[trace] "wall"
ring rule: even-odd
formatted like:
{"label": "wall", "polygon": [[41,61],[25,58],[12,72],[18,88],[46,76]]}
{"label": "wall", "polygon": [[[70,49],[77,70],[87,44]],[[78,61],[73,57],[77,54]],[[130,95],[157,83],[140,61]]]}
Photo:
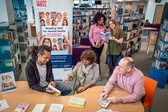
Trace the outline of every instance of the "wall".
{"label": "wall", "polygon": [[129,11],[132,10],[132,2],[127,2],[125,8],[126,9]]}
{"label": "wall", "polygon": [[8,18],[6,5],[6,1],[5,0],[1,0],[0,7],[0,13],[1,17],[0,18],[0,22],[8,22]]}
{"label": "wall", "polygon": [[162,0],[162,2],[158,3],[155,2],[155,0],[149,0],[147,6],[146,10],[145,19],[148,19],[150,23],[153,23],[153,20],[155,11],[156,5],[164,5],[166,1],[167,3],[168,1],[168,0]]}

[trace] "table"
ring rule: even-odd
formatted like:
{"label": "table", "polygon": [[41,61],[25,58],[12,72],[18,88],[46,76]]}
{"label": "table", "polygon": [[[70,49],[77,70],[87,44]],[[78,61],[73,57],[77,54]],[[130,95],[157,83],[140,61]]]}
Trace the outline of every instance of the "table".
{"label": "table", "polygon": [[152,29],[153,30],[157,30],[157,28],[148,27],[144,27],[143,30],[149,30],[148,40],[147,53],[148,55],[149,51],[149,47],[150,43],[149,45],[151,34]]}
{"label": "table", "polygon": [[[101,109],[100,105],[98,103],[98,99],[100,98],[100,94],[102,91],[104,87],[105,86],[96,86],[89,89],[81,93],[76,95],[72,95],[72,96],[84,98],[86,99],[85,107],[83,108],[77,108],[69,107],[67,106],[71,96],[57,96],[43,92],[39,92],[35,90],[30,89],[27,82],[25,81],[16,81],[17,89],[18,90],[9,93],[3,94],[3,96],[6,100],[10,108],[3,111],[4,112],[11,112],[16,108],[19,103],[28,103],[29,105],[27,112],[31,112],[34,108],[36,104],[46,104],[45,112],[48,112],[51,103],[63,104],[64,105],[63,112],[96,112],[96,111]],[[112,109],[113,111],[126,112],[144,112],[144,109],[142,104],[140,103],[142,102],[138,102],[136,103],[132,103],[122,104],[123,103],[116,104],[112,104],[111,102],[107,108],[108,109]],[[114,88],[114,89],[110,94],[109,96],[115,96],[119,97],[128,95],[131,94],[119,88]]]}

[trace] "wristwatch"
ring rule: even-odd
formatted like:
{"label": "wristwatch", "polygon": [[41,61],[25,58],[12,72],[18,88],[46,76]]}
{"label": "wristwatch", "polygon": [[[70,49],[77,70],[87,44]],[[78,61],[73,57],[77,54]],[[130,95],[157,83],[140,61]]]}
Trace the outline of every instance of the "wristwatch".
{"label": "wristwatch", "polygon": [[84,85],[87,87],[88,89],[88,85]]}

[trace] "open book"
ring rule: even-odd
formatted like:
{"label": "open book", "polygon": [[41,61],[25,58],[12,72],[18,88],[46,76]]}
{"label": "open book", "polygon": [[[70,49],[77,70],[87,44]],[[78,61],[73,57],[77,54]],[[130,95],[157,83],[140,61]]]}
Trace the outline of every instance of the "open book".
{"label": "open book", "polygon": [[105,33],[101,32],[100,34],[102,39],[104,40],[107,39],[112,39],[111,34],[110,32]]}

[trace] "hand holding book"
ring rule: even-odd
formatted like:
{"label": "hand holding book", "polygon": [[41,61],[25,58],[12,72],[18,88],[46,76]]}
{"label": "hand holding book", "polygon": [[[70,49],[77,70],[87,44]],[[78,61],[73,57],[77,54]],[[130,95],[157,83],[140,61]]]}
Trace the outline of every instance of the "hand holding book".
{"label": "hand holding book", "polygon": [[101,39],[105,40],[106,39],[112,39],[111,34],[110,32],[105,33],[101,32],[100,35],[101,35]]}

